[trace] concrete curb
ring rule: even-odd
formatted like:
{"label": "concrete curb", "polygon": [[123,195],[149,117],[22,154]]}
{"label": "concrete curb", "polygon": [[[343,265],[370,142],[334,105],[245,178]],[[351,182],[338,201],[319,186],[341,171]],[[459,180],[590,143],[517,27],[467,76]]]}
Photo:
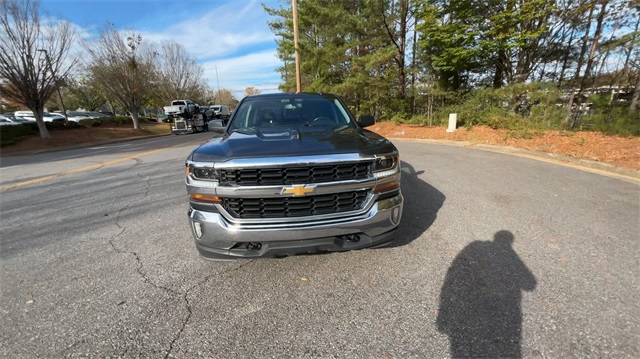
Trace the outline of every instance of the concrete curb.
{"label": "concrete curb", "polygon": [[388,137],[389,140],[397,141],[420,142],[467,148],[473,148],[481,150],[524,157],[544,162],[571,167],[585,171],[629,181],[640,185],[640,170],[635,170],[614,166],[610,164],[562,155],[535,151],[512,147],[473,143],[466,141],[405,138]]}
{"label": "concrete curb", "polygon": [[82,143],[74,145],[33,150],[21,152],[3,153],[0,148],[0,157],[8,157],[24,155],[30,155],[68,150],[90,147],[111,144],[131,141],[147,139],[166,136],[173,135],[170,133],[166,134],[161,134],[142,136],[122,138],[113,139],[94,142],[90,142]]}

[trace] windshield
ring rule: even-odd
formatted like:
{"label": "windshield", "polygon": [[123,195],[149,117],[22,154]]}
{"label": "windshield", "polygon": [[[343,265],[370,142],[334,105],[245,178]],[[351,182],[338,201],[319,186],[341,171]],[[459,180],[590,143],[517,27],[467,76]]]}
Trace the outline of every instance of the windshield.
{"label": "windshield", "polygon": [[275,128],[296,128],[310,126],[354,127],[348,112],[337,99],[333,99],[321,97],[275,97],[273,98],[264,98],[248,99],[242,102],[239,108],[235,110],[236,114],[229,129],[232,130]]}

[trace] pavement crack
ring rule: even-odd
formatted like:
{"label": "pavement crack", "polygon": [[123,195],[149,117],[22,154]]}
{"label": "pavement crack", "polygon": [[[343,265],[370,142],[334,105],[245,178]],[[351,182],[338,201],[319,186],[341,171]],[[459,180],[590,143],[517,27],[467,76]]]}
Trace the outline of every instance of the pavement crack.
{"label": "pavement crack", "polygon": [[180,338],[187,326],[193,313],[192,309],[191,304],[188,298],[189,293],[194,289],[202,285],[208,281],[213,277],[220,277],[230,272],[238,270],[249,264],[255,260],[249,260],[236,267],[224,271],[220,273],[211,274],[207,276],[202,280],[192,286],[186,290],[183,296],[183,300],[185,303],[185,307],[187,311],[187,314],[183,321],[179,331],[171,342],[167,351],[163,359],[168,359],[172,352],[175,344]]}
{"label": "pavement crack", "polygon": [[[137,201],[145,198],[148,196],[151,185],[150,182],[150,178],[149,176],[143,177],[139,171],[136,175],[145,182],[146,186],[145,188],[145,192],[142,197],[136,200]],[[138,161],[138,159],[135,160]],[[142,163],[142,161],[139,162]]]}
{"label": "pavement crack", "polygon": [[[118,210],[116,217],[115,224],[118,228],[123,228],[120,223],[121,214],[126,210],[133,204],[139,201],[144,199],[148,196],[150,189],[151,185],[149,176],[143,177],[140,172],[136,172],[136,176],[143,180],[145,184],[144,193],[141,197],[134,200],[128,202],[128,203]],[[139,160],[133,158],[137,161]]]}
{"label": "pavement crack", "polygon": [[155,283],[149,278],[143,270],[144,266],[140,257],[137,252],[128,252],[135,257],[137,264],[136,270],[143,279],[144,282],[152,286],[157,289],[162,290],[170,294],[175,295],[180,295],[180,293],[169,288]]}

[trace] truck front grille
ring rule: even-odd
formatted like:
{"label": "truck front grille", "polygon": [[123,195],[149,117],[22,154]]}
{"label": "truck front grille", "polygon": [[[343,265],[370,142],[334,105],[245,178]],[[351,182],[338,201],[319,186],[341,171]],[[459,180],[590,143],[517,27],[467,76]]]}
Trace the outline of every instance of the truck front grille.
{"label": "truck front grille", "polygon": [[186,123],[183,121],[176,121],[176,123],[175,124],[177,129],[186,129]]}
{"label": "truck front grille", "polygon": [[322,195],[300,197],[252,198],[223,198],[222,205],[234,218],[275,218],[298,217],[338,213],[352,211],[361,209],[367,197],[368,190],[362,190],[356,191]]}
{"label": "truck front grille", "polygon": [[221,185],[245,186],[274,185],[306,184],[339,181],[364,179],[370,176],[370,162],[360,162],[358,163],[331,165],[300,167],[269,168],[259,169],[224,169],[220,171]]}

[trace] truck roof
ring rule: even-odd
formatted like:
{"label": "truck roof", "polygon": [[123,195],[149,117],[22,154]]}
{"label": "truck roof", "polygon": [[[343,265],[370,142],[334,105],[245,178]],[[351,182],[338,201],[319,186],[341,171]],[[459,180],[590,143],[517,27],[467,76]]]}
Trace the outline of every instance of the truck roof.
{"label": "truck roof", "polygon": [[288,98],[295,97],[300,98],[321,97],[333,99],[337,98],[337,96],[333,94],[327,93],[312,93],[306,92],[296,93],[281,92],[277,93],[260,94],[247,96],[247,98],[255,99],[260,98]]}

